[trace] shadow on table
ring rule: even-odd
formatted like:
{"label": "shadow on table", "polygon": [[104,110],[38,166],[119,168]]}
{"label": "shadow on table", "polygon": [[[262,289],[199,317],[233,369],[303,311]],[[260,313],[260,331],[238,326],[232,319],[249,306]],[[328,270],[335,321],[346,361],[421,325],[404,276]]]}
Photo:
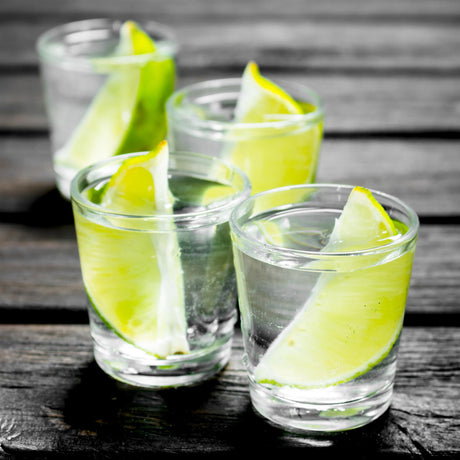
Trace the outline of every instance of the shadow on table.
{"label": "shadow on table", "polygon": [[64,199],[56,188],[52,188],[44,191],[27,203],[22,205],[18,205],[16,210],[12,211],[0,210],[0,221],[8,223],[16,223],[34,227],[52,227],[73,224],[73,218],[72,209],[70,201]]}
{"label": "shadow on table", "polygon": [[240,442],[249,447],[251,453],[266,456],[274,452],[285,455],[294,454],[300,454],[299,458],[320,459],[329,458],[328,455],[336,455],[338,459],[349,454],[352,459],[371,459],[388,458],[387,453],[381,451],[381,446],[385,449],[386,443],[385,439],[391,429],[391,411],[387,410],[380,418],[364,427],[348,431],[328,434],[298,434],[285,431],[272,424],[258,414],[242,414],[235,432],[241,434]]}
{"label": "shadow on table", "polygon": [[[228,428],[234,418],[235,408],[228,408],[228,415],[225,403],[235,398],[228,396],[219,380],[219,375],[203,383],[188,387],[154,390],[132,387],[116,381],[108,376],[92,361],[82,372],[79,383],[68,391],[64,404],[64,422],[71,428],[99,438],[107,443],[118,442],[122,439],[131,443],[125,447],[134,451],[142,449],[143,444],[152,448],[151,442],[162,443],[175,442],[174,448],[180,450],[187,447],[191,449],[196,448],[196,442],[207,442],[221,437],[216,434],[222,431],[223,424]],[[248,396],[242,393],[239,404],[245,406],[248,402]],[[171,449],[173,445],[164,446]]]}
{"label": "shadow on table", "polygon": [[235,384],[234,390],[229,389],[229,383],[223,384],[219,375],[208,381],[192,387],[163,390],[147,390],[130,387],[113,380],[102,372],[94,361],[82,371],[80,382],[68,392],[64,406],[64,421],[71,433],[78,434],[80,445],[91,446],[101,452],[109,451],[112,458],[116,455],[157,453],[205,454],[233,455],[238,452],[261,455],[280,451],[284,453],[300,451],[319,456],[335,452],[340,455],[346,452],[354,453],[354,458],[379,458],[373,454],[378,451],[379,440],[390,424],[388,411],[381,418],[364,428],[335,435],[308,437],[285,432],[271,425],[252,410],[247,389],[243,384]]}

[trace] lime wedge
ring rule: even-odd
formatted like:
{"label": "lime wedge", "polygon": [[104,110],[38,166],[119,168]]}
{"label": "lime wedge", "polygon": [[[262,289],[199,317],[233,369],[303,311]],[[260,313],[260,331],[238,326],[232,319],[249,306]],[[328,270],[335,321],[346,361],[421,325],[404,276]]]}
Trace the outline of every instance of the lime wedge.
{"label": "lime wedge", "polygon": [[353,189],[341,215],[337,221],[328,242],[322,251],[333,252],[337,251],[341,252],[362,250],[389,243],[392,237],[397,235],[398,231],[393,221],[368,189],[358,186]]}
{"label": "lime wedge", "polygon": [[[236,138],[235,144],[231,146],[225,154],[231,162],[242,169],[248,176],[252,185],[252,193],[256,193],[276,187],[310,182],[314,182],[320,142],[322,134],[322,122],[315,122],[309,127],[298,128],[303,125],[296,124],[282,128],[273,129],[272,135],[267,135],[267,130],[262,131],[257,129],[240,127],[232,129],[231,136]],[[235,121],[242,124],[286,121],[301,116],[316,108],[297,102],[281,88],[260,74],[257,64],[251,61],[247,65],[243,73],[241,90],[235,111]]]}
{"label": "lime wedge", "polygon": [[[286,385],[301,388],[316,388],[343,383],[363,374],[385,358],[398,338],[402,327],[408,286],[410,280],[413,250],[401,255],[395,255],[387,261],[381,261],[370,267],[362,268],[359,256],[355,265],[351,262],[339,267],[343,272],[321,274],[307,302],[294,319],[278,336],[265,353],[255,370],[255,377],[258,382],[282,386]],[[324,250],[338,252],[376,247],[389,242],[398,232],[392,220],[368,190],[357,186],[351,193],[340,217],[336,222],[329,241]]]}
{"label": "lime wedge", "polygon": [[[110,226],[110,221],[102,225],[76,213],[76,224],[83,278],[88,295],[96,311],[107,326],[128,342],[162,359],[170,355],[189,353],[189,346],[187,341],[184,296],[180,250],[173,223],[163,222],[160,228],[154,228],[149,224],[150,231],[126,230]],[[101,196],[101,206],[116,212],[138,215],[168,214],[172,212],[172,197],[168,187],[167,172],[169,151],[165,140],[155,150],[147,154],[126,160],[112,177]]]}
{"label": "lime wedge", "polygon": [[143,62],[129,64],[117,59],[125,56],[142,55],[159,51],[157,47],[149,36],[132,21],[127,21],[121,27],[119,44],[113,56],[108,58],[95,59],[93,63],[96,71],[102,72],[110,70],[110,75],[92,102],[87,112],[77,127],[68,143],[56,157],[56,164],[75,170],[108,157],[123,153],[142,151],[147,151],[155,147],[166,136],[165,101],[173,91],[175,71],[174,62],[170,56],[158,56],[155,60],[147,59]]}
{"label": "lime wedge", "polygon": [[250,61],[243,72],[241,90],[235,111],[235,120],[241,123],[256,123],[272,121],[274,116],[281,115],[302,115],[303,111],[300,105],[294,100],[282,89],[274,83],[261,75],[256,62]]}

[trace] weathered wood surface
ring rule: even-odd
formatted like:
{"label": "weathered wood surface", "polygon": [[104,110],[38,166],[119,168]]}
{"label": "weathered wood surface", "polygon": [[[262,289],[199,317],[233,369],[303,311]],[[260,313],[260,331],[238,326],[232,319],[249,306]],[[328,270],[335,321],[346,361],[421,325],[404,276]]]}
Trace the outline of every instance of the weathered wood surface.
{"label": "weathered wood surface", "polygon": [[[294,452],[310,458],[349,454],[356,458],[460,458],[460,210],[460,4],[459,0],[239,0],[230,1],[215,0],[40,0],[1,0],[0,5],[0,324],[0,422],[0,458],[157,458],[163,454],[229,456],[246,450],[262,458],[271,451]],[[223,373],[200,387],[163,392],[133,391],[105,377],[93,362],[72,216],[69,204],[56,195],[35,42],[40,33],[54,25],[73,20],[103,16],[154,20],[173,26],[181,48],[178,56],[179,86],[206,79],[239,76],[247,60],[254,59],[271,75],[308,84],[322,96],[326,110],[325,134],[317,181],[361,184],[391,193],[412,205],[422,220],[410,291],[392,408],[379,420],[365,428],[337,436],[310,439],[284,433],[253,414],[241,361],[242,345],[238,330],[231,361]]]}
{"label": "weathered wood surface", "polygon": [[[413,76],[357,73],[317,74],[309,70],[287,72],[281,69],[277,71],[269,69],[277,78],[297,81],[312,87],[322,96],[327,114],[325,121],[325,135],[343,134],[364,136],[376,134],[415,137],[423,138],[429,136],[460,138],[460,78],[456,76],[439,76],[419,74]],[[48,125],[45,114],[42,91],[38,74],[35,70],[32,74],[6,72],[0,75],[0,133],[27,133],[47,134]],[[235,69],[217,70],[199,69],[196,74],[180,68],[177,86],[181,87],[202,80],[240,76],[244,66],[243,60]]]}
{"label": "weathered wood surface", "polygon": [[[326,138],[323,143],[317,177],[317,181],[326,182],[358,184],[378,189],[395,195],[412,206],[421,217],[436,216],[440,219],[451,217],[454,222],[460,214],[460,140],[441,139],[373,138],[359,139],[345,136],[338,139]],[[30,224],[40,225],[40,220],[45,221],[50,218],[52,223],[68,223],[68,215],[66,203],[54,196],[54,178],[52,170],[50,146],[47,138],[40,136],[0,136],[0,220],[5,221],[12,220],[16,222],[26,218],[34,220]]]}
{"label": "weathered wood surface", "polygon": [[174,21],[189,21],[193,19],[205,22],[210,19],[219,19],[223,21],[250,19],[255,23],[257,17],[263,18],[268,16],[283,19],[311,17],[334,17],[346,21],[375,19],[381,21],[389,20],[398,21],[412,21],[416,22],[444,20],[451,21],[458,19],[459,8],[457,0],[390,0],[383,2],[379,0],[326,0],[319,2],[312,0],[288,0],[281,6],[277,0],[234,0],[230,2],[217,2],[213,0],[170,0],[166,2],[146,0],[131,0],[129,4],[122,0],[112,0],[108,3],[103,1],[95,2],[91,0],[42,0],[39,5],[28,0],[3,0],[0,6],[2,17],[35,19],[36,23],[40,17],[78,18],[99,17],[103,15],[117,16],[130,14],[145,17],[156,16]]}
{"label": "weathered wood surface", "polygon": [[455,0],[422,0],[389,1],[343,0],[313,1],[289,0],[283,3],[265,0],[228,2],[208,0],[153,2],[146,0],[101,2],[48,0],[37,5],[27,1],[4,0],[0,6],[0,78],[0,130],[46,130],[46,125],[37,68],[39,59],[34,45],[39,34],[51,27],[70,20],[104,16],[152,19],[171,25],[175,29],[180,48],[178,59],[181,86],[197,80],[239,75],[248,59],[256,59],[267,71],[308,83],[324,97],[328,110],[327,131],[366,132],[406,132],[414,128],[417,133],[446,131],[458,133],[460,124],[459,106],[460,36],[457,29],[460,18],[460,3]]}
{"label": "weathered wood surface", "polygon": [[240,334],[236,334],[231,361],[222,373],[207,383],[194,388],[153,392],[128,388],[105,377],[93,361],[87,326],[61,325],[17,325],[0,327],[0,387],[2,402],[0,409],[1,441],[5,452],[22,455],[26,458],[52,458],[57,450],[69,457],[82,454],[85,458],[121,458],[125,455],[153,456],[159,454],[203,455],[232,453],[245,451],[266,455],[269,451],[290,450],[312,454],[353,453],[353,458],[373,458],[403,456],[414,458],[440,457],[449,452],[454,455],[460,454],[460,440],[458,436],[460,411],[458,404],[451,404],[460,392],[460,357],[458,353],[459,328],[408,328],[404,330],[392,407],[381,419],[364,429],[336,436],[307,439],[273,428],[253,413],[249,401],[246,376],[241,362],[242,346]]}
{"label": "weathered wood surface", "polygon": [[[36,61],[34,46],[36,38],[40,33],[57,24],[77,19],[102,16],[123,17],[129,16],[135,19],[153,19],[167,23],[174,27],[181,47],[184,67],[226,67],[243,64],[247,59],[256,58],[277,67],[358,68],[376,68],[431,69],[435,67],[446,70],[458,69],[460,64],[459,44],[460,38],[456,32],[460,9],[456,1],[408,1],[402,2],[364,1],[324,2],[288,0],[282,3],[258,1],[216,2],[212,0],[185,2],[179,0],[164,2],[135,1],[131,2],[72,2],[48,1],[32,6],[28,1],[16,2],[3,1],[0,11],[4,19],[0,33],[0,60],[7,66],[25,66]],[[280,53],[284,60],[280,64]]]}
{"label": "weathered wood surface", "polygon": [[[3,322],[21,322],[25,321],[58,323],[72,321],[87,322],[86,307],[86,299],[81,277],[77,246],[73,226],[69,224],[53,228],[36,228],[15,224],[2,224],[0,228],[0,258],[2,262],[0,269],[0,311],[3,315]],[[406,324],[447,324],[460,326],[460,261],[458,255],[460,251],[460,233],[457,225],[422,225],[418,242],[407,306]]]}

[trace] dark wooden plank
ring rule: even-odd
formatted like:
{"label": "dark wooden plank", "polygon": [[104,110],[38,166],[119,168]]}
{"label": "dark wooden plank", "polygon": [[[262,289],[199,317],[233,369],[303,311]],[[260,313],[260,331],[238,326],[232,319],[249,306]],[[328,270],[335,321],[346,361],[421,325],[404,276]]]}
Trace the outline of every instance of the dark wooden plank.
{"label": "dark wooden plank", "polygon": [[[408,133],[417,136],[454,134],[459,137],[460,115],[458,108],[460,101],[460,78],[453,76],[402,76],[351,74],[318,74],[307,71],[280,72],[270,67],[266,74],[273,75],[279,78],[308,85],[317,91],[324,101],[326,113],[325,127],[326,133],[336,133],[356,135],[365,133],[404,134]],[[31,74],[16,73],[0,75],[0,132],[45,132],[48,128],[39,76],[35,72]],[[226,70],[207,70],[193,75],[179,65],[178,88],[193,83],[204,80],[239,76],[245,66],[242,61],[238,69]]]}
{"label": "dark wooden plank", "polygon": [[0,322],[12,321],[17,322],[87,322],[86,304],[86,295],[82,281],[75,234],[73,225],[65,225],[54,227],[30,228],[19,225],[1,225],[0,230],[0,289],[0,309],[3,313]]}
{"label": "dark wooden plank", "polygon": [[350,21],[359,19],[364,20],[380,19],[430,21],[440,18],[448,19],[459,14],[459,5],[457,0],[380,0],[324,0],[320,2],[313,0],[287,0],[281,4],[278,0],[234,0],[230,2],[217,2],[213,0],[168,0],[167,2],[159,0],[131,0],[128,5],[124,0],[100,0],[96,2],[89,0],[70,1],[54,0],[42,0],[39,6],[26,0],[3,0],[0,6],[0,12],[4,18],[18,16],[22,17],[53,16],[71,16],[98,17],[102,14],[120,15],[133,14],[141,16],[182,18],[182,20],[225,19],[251,19],[255,21],[257,17],[274,17],[289,18],[308,17],[335,17]]}
{"label": "dark wooden plank", "polygon": [[18,458],[71,458],[78,456],[86,458],[122,458],[131,455],[141,458],[162,454],[201,455],[232,454],[245,451],[264,455],[272,451],[286,452],[299,450],[303,455],[353,453],[353,458],[453,458],[460,454],[458,393],[460,372],[460,330],[455,328],[404,329],[393,404],[383,417],[367,427],[340,435],[310,438],[289,434],[271,426],[252,412],[247,387],[247,380],[241,360],[243,346],[237,330],[231,361],[222,373],[210,381],[192,388],[161,391],[137,390],[115,382],[104,375],[93,362],[87,326],[0,326],[0,404],[1,447]]}
{"label": "dark wooden plank", "polygon": [[395,195],[414,208],[420,216],[438,216],[459,215],[458,198],[460,194],[460,158],[459,141],[425,140],[418,139],[410,140],[401,139],[397,140],[380,138],[355,141],[344,139],[331,140],[326,138],[321,151],[317,177],[317,182],[348,183],[354,185],[361,185],[383,191]]}
{"label": "dark wooden plank", "polygon": [[[39,207],[41,199],[48,196],[55,187],[50,143],[47,136],[40,136],[24,137],[10,136],[0,137],[0,212],[4,220],[8,220],[9,213],[22,212],[33,212],[33,208]],[[43,221],[44,213],[41,217],[38,212],[34,223]],[[52,213],[52,209],[48,209],[48,215]]]}
{"label": "dark wooden plank", "polygon": [[[285,0],[237,0],[229,2],[210,0],[99,0],[58,1],[3,0],[0,4],[0,321],[30,323],[0,325],[0,459],[6,451],[18,458],[149,458],[162,454],[233,455],[242,451],[264,457],[269,452],[288,453],[292,450],[313,458],[348,453],[355,458],[460,458],[460,410],[457,402],[460,388],[460,286],[459,179],[460,103],[460,2],[456,0]],[[271,427],[252,412],[241,358],[242,346],[238,332],[230,364],[218,378],[195,388],[162,392],[136,391],[104,377],[93,361],[87,325],[63,325],[59,322],[86,322],[86,301],[81,278],[70,206],[55,193],[47,128],[37,68],[36,36],[51,26],[71,20],[108,15],[160,21],[175,27],[182,47],[179,57],[180,86],[204,79],[239,75],[247,59],[254,59],[277,76],[308,83],[322,95],[327,106],[326,133],[318,175],[319,181],[358,183],[395,194],[410,203],[423,217],[409,297],[393,406],[384,417],[367,428],[339,436],[310,439],[287,434]],[[51,325],[32,325],[33,321],[56,323]]]}
{"label": "dark wooden plank", "polygon": [[0,82],[5,85],[0,90],[0,129],[21,129],[26,131],[35,129],[48,130],[48,123],[46,116],[43,91],[38,72],[32,74],[25,74],[19,73],[11,75],[0,73]]}
{"label": "dark wooden plank", "polygon": [[428,226],[422,225],[418,239],[406,311],[406,324],[449,325],[460,325],[460,233],[458,225],[448,226]]}
{"label": "dark wooden plank", "polygon": [[[378,137],[366,139],[329,138],[327,132],[321,151],[317,178],[318,182],[346,183],[371,187],[393,194],[410,204],[422,216],[460,216],[460,180],[460,140],[387,139]],[[69,223],[67,206],[55,194],[49,142],[45,136],[0,136],[0,222],[28,220],[31,225],[44,225],[46,216],[52,224]]]}
{"label": "dark wooden plank", "polygon": [[198,25],[201,33],[197,34],[195,24],[177,27],[177,37],[181,47],[180,62],[184,68],[205,67],[240,67],[250,59],[254,59],[264,65],[282,69],[324,70],[333,71],[341,70],[417,72],[431,70],[458,72],[460,63],[458,23],[454,22],[429,24],[404,22],[384,23],[318,20],[307,18],[292,19],[283,23],[274,18],[273,20],[260,20],[254,28],[252,21],[224,24]]}
{"label": "dark wooden plank", "polygon": [[[87,322],[85,292],[82,284],[76,239],[72,225],[43,228],[10,224],[0,224],[0,322],[66,322],[70,321]],[[406,325],[423,324],[460,325],[460,236],[459,227],[455,225],[422,225],[418,242],[407,306]]]}
{"label": "dark wooden plank", "polygon": [[[28,7],[20,10],[18,4],[14,9],[8,4],[0,34],[0,60],[3,66],[24,66],[36,63],[35,40],[45,30],[60,23],[80,18],[104,15],[160,20],[174,27],[185,58],[183,65],[197,67],[240,65],[251,58],[259,59],[268,64],[279,65],[281,55],[286,66],[315,68],[428,69],[432,67],[445,70],[460,69],[460,38],[457,32],[460,19],[460,6],[456,8],[450,3],[440,8],[430,20],[428,14],[419,13],[424,8],[412,3],[417,12],[410,11],[408,2],[402,8],[406,13],[406,17],[396,14],[397,8],[388,16],[389,7],[385,8],[387,14],[380,12],[383,6],[365,7],[363,1],[352,10],[330,6],[315,14],[310,12],[310,4],[297,1],[291,7],[280,3],[268,5],[260,2],[242,6],[216,5],[207,2],[184,8],[183,2],[174,6],[156,8],[151,6],[148,13],[135,9],[135,5],[120,5],[114,10],[112,3],[87,5],[76,2],[76,7],[67,9],[52,7],[48,1],[48,11],[37,8],[32,15]],[[51,7],[53,13],[60,11],[66,14],[57,17],[49,16]],[[16,14],[8,20],[8,14]],[[349,14],[361,11],[360,15]]]}

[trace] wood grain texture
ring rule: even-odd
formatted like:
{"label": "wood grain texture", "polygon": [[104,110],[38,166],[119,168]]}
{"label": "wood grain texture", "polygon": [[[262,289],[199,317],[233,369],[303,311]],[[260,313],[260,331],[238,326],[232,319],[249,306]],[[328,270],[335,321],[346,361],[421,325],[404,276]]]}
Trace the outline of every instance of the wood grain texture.
{"label": "wood grain texture", "polygon": [[[47,458],[55,452],[70,458],[78,455],[87,458],[121,458],[125,455],[200,454],[229,454],[248,449],[253,453],[265,454],[270,451],[308,450],[309,454],[352,452],[355,458],[392,458],[398,455],[415,458],[460,454],[460,440],[455,434],[459,428],[459,406],[450,404],[455,393],[459,391],[460,364],[458,352],[459,330],[455,328],[408,328],[403,332],[393,404],[390,410],[379,420],[365,428],[340,435],[310,439],[282,432],[255,415],[250,405],[245,372],[241,362],[242,350],[241,336],[237,333],[230,363],[222,373],[210,381],[192,388],[162,391],[134,390],[105,377],[93,362],[87,326],[51,326],[17,325],[0,327],[0,398],[0,424],[5,427],[0,436],[2,449],[23,458]],[[371,454],[377,450],[379,454],[375,457]]]}
{"label": "wood grain texture", "polygon": [[[355,459],[447,459],[460,458],[460,226],[460,1],[450,0],[205,0],[2,0],[0,4],[0,459],[75,459],[191,457],[231,457],[248,452],[255,458],[267,458],[270,453],[316,458],[349,456]],[[310,85],[322,96],[326,110],[325,135],[318,172],[318,181],[358,184],[393,193],[415,208],[422,220],[412,277],[392,408],[382,418],[365,428],[334,436],[312,438],[296,436],[274,428],[252,411],[241,357],[243,350],[238,328],[230,364],[217,378],[193,388],[159,392],[131,389],[106,377],[93,361],[71,206],[59,196],[54,186],[48,130],[35,46],[38,35],[52,26],[95,16],[154,20],[174,27],[179,42],[178,87],[203,80],[239,76],[248,59],[257,60],[265,74]]]}
{"label": "wood grain texture", "polygon": [[[74,320],[78,322],[87,322],[85,293],[81,277],[77,246],[73,225],[65,225],[53,228],[36,228],[12,224],[0,224],[0,231],[0,322],[48,322],[53,323]],[[441,324],[460,325],[460,258],[460,233],[457,225],[422,225],[417,245],[412,278],[407,304],[406,324]]]}
{"label": "wood grain texture", "polygon": [[[395,195],[409,204],[422,216],[460,216],[460,140],[412,139],[393,139],[374,137],[367,139],[330,138],[326,135],[321,151],[317,177],[317,182],[345,183],[370,187]],[[0,136],[0,222],[21,222],[36,226],[67,224],[71,222],[70,207],[56,194],[52,166],[50,145],[46,136],[17,136]]]}
{"label": "wood grain texture", "polygon": [[[298,70],[289,72],[268,68],[266,73],[281,80],[294,81],[311,87],[321,96],[326,110],[325,127],[326,134],[342,133],[356,136],[356,134],[389,134],[424,138],[427,134],[441,138],[446,135],[460,137],[460,78],[456,76],[435,77],[431,75],[406,76],[402,75],[356,74],[339,73],[329,74]],[[16,72],[0,74],[0,133],[47,133],[48,123],[45,112],[41,83],[36,72],[30,74]],[[200,81],[221,78],[237,77],[241,75],[245,65],[243,61],[233,69],[221,70],[204,69],[194,74],[178,66],[179,74],[177,88]]]}
{"label": "wood grain texture", "polygon": [[[34,207],[40,206],[40,199],[47,196],[55,187],[55,181],[52,166],[51,150],[49,141],[47,136],[20,137],[16,136],[5,136],[0,138],[0,212],[3,216],[3,220],[7,220],[9,213],[15,213],[28,211],[33,212]],[[59,214],[59,209],[48,209],[46,214]],[[37,216],[37,220],[44,218]]]}
{"label": "wood grain texture", "polygon": [[0,32],[0,62],[5,66],[26,66],[36,62],[35,41],[40,34],[49,28],[67,21],[85,18],[106,16],[139,19],[152,19],[171,25],[177,32],[178,41],[186,57],[186,66],[198,67],[240,65],[250,58],[256,58],[267,64],[279,65],[279,56],[283,55],[285,65],[318,68],[362,68],[437,69],[450,70],[460,68],[459,37],[455,32],[460,16],[460,7],[454,1],[441,1],[436,9],[430,1],[383,2],[373,1],[320,2],[292,0],[282,3],[257,1],[248,3],[242,0],[235,2],[192,1],[148,2],[144,0],[127,2],[68,2],[46,1],[37,8],[22,0],[23,7],[8,0],[2,4],[3,22]]}
{"label": "wood grain texture", "polygon": [[[454,33],[459,24],[452,22],[426,23],[379,23],[363,21],[355,22],[313,18],[305,16],[284,21],[278,17],[259,19],[255,27],[251,17],[237,21],[216,21],[204,18],[199,21],[187,21],[182,24],[170,23],[175,28],[183,68],[209,67],[218,68],[241,67],[250,59],[255,59],[265,65],[305,69],[389,69],[409,72],[434,69],[457,72],[460,68],[460,38]],[[36,40],[44,31],[61,23],[63,19],[53,21],[27,22],[21,25],[17,20],[2,24],[0,31],[0,60],[5,68],[16,66],[30,66],[37,65]],[[14,39],[15,47],[8,45],[8,39]],[[152,14],[149,19],[157,19]]]}
{"label": "wood grain texture", "polygon": [[62,226],[53,228],[31,228],[19,225],[0,225],[0,234],[0,302],[1,322],[9,321],[20,322],[68,322],[74,320],[81,322],[87,322],[86,308],[87,304],[85,291],[82,281],[75,233],[73,225]]}
{"label": "wood grain texture", "polygon": [[124,0],[100,0],[96,2],[89,0],[42,0],[39,5],[25,0],[3,0],[0,6],[0,12],[4,18],[18,17],[38,18],[41,14],[45,17],[63,17],[67,16],[92,17],[100,17],[102,13],[116,16],[129,13],[143,17],[153,15],[164,18],[168,17],[182,21],[195,19],[210,18],[223,20],[242,19],[249,17],[274,17],[287,18],[310,17],[329,17],[341,19],[345,21],[362,20],[424,21],[458,19],[459,5],[457,0],[392,0],[340,0],[324,0],[320,2],[313,0],[287,0],[281,4],[276,0],[235,0],[231,2],[210,0],[168,0],[167,2],[159,0],[132,0],[128,3]]}

